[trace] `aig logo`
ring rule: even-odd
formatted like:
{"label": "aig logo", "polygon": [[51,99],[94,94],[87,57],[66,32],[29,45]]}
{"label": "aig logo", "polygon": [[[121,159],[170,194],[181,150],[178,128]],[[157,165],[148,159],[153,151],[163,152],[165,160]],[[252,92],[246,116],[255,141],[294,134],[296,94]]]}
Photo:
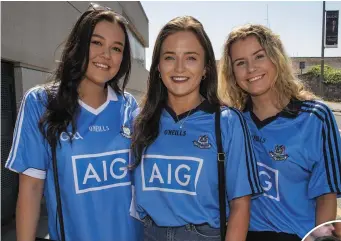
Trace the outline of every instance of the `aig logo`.
{"label": "aig logo", "polygon": [[113,151],[111,152],[94,154],[84,155],[72,156],[73,171],[75,188],[77,194],[111,188],[121,186],[126,186],[131,184],[127,166],[129,162],[129,149],[125,150]]}
{"label": "aig logo", "polygon": [[72,138],[72,140],[76,140],[83,139],[83,137],[78,133],[80,132],[76,132],[72,137],[72,132],[69,132],[69,136],[66,132],[62,132],[60,136],[60,140],[63,141],[69,141],[70,139],[70,135]]}
{"label": "aig logo", "polygon": [[271,168],[260,162],[257,162],[259,172],[259,176],[262,188],[263,188],[264,192],[264,196],[266,196],[277,201],[280,201],[279,189],[279,185],[278,178],[279,174],[278,170]]}
{"label": "aig logo", "polygon": [[151,191],[156,190],[164,192],[182,193],[190,195],[196,195],[196,188],[203,164],[203,160],[199,158],[180,156],[149,155],[145,155],[142,160],[141,165],[142,186],[144,191]]}

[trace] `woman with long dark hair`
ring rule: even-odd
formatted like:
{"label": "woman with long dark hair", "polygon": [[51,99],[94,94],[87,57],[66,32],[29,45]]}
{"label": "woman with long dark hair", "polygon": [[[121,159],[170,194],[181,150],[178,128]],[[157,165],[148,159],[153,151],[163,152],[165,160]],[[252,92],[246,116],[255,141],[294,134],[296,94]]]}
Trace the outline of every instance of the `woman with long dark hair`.
{"label": "woman with long dark hair", "polygon": [[250,196],[261,192],[248,131],[240,112],[234,109],[220,108],[217,96],[217,71],[212,45],[201,23],[193,17],[186,16],[173,19],[162,28],[156,40],[149,77],[148,88],[141,111],[135,121],[132,142],[135,170],[134,174],[137,211],[145,224],[144,241],[185,240],[220,240],[219,202],[218,193],[217,147],[215,131],[215,113],[221,115],[219,127],[222,131],[218,135],[222,137],[223,151],[226,156],[225,168],[226,176],[226,196],[229,203],[225,205],[227,210],[228,218],[226,240],[245,241],[248,225]]}
{"label": "woman with long dark hair", "polygon": [[[131,127],[130,121],[138,105],[133,97],[124,91],[131,70],[130,47],[126,27],[126,19],[109,9],[92,3],[88,10],[82,14],[74,26],[68,38],[53,82],[30,89],[25,95],[18,115],[12,149],[5,167],[19,173],[20,181],[16,220],[17,241],[34,241],[38,220],[43,189],[47,207],[50,238],[54,240],[105,241],[142,240],[140,222],[130,216],[129,212],[132,198],[130,174],[127,169],[129,162],[130,131]],[[124,80],[119,84],[120,79]]]}

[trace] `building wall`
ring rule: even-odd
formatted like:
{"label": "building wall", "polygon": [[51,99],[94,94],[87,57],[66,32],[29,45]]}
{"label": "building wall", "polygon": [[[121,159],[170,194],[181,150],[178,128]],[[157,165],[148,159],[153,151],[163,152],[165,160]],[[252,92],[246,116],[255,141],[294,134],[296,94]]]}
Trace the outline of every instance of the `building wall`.
{"label": "building wall", "polygon": [[[41,69],[34,68],[23,64],[18,63],[14,65],[14,77],[16,85],[15,84],[16,102],[17,106],[19,106],[21,102],[22,98],[25,93],[25,92],[34,86],[42,84],[47,82],[51,77],[51,73],[45,71]],[[16,109],[19,110],[19,108]]]}
{"label": "building wall", "polygon": [[[15,71],[16,91],[17,100],[21,98],[23,93],[35,85],[45,83],[49,72],[50,74],[56,67],[61,54],[64,42],[81,13],[88,8],[89,2],[50,2],[43,1],[39,2],[1,2],[1,58],[15,63]],[[148,46],[148,20],[142,7],[139,2],[131,2],[127,3],[123,2],[112,1],[110,2],[99,2],[99,4],[109,7],[121,14],[125,14],[131,21],[131,23],[138,24],[132,28],[136,35],[142,36],[145,47]],[[140,61],[133,60],[132,67],[132,73],[129,86],[132,90],[139,92],[145,91],[148,72]]]}
{"label": "building wall", "polygon": [[145,47],[149,47],[149,21],[146,15],[140,2],[134,1],[123,1],[118,3],[123,7],[123,15],[127,15],[128,20],[132,23],[132,25],[136,27],[136,29],[142,29],[145,31],[139,31],[140,36],[138,37],[142,38],[142,42]]}
{"label": "building wall", "polygon": [[[71,28],[76,21],[78,16],[76,10],[69,6],[67,2],[2,2],[1,13],[1,40],[2,58],[16,62],[28,64],[42,68],[51,69],[54,67],[54,60],[59,58],[59,56],[55,56],[54,53],[58,45],[62,43],[66,38]],[[59,14],[63,12],[63,17]]]}
{"label": "building wall", "polygon": [[[302,73],[306,73],[312,66],[321,64],[321,58],[319,57],[292,57],[291,60],[292,60],[293,68],[294,68],[296,73],[301,73],[301,71],[299,67],[299,62],[305,62],[305,69],[302,70]],[[341,57],[326,57],[325,56],[324,61],[325,64],[338,69],[341,69]]]}
{"label": "building wall", "polygon": [[321,83],[320,78],[318,77],[313,77],[308,75],[310,74],[303,74],[298,76],[300,80],[304,83],[305,87],[309,89],[311,91],[316,95],[320,97],[324,100],[331,101],[341,102],[341,83],[337,83],[331,84]]}

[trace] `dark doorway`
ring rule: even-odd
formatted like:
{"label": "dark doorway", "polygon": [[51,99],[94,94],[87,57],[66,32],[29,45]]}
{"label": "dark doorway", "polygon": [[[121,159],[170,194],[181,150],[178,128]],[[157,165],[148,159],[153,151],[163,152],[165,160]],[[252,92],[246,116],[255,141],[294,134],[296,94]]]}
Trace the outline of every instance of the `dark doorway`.
{"label": "dark doorway", "polygon": [[15,88],[14,75],[14,67],[12,63],[1,60],[1,220],[2,224],[7,223],[14,216],[18,190],[18,175],[15,173],[5,168],[4,167],[9,154],[12,143],[14,127],[15,126],[16,110]]}

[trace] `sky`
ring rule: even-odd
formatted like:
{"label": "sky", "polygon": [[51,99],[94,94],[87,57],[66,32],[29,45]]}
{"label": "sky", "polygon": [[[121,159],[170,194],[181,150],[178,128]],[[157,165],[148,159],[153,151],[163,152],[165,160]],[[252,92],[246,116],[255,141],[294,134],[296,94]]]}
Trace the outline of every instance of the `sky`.
{"label": "sky", "polygon": [[[178,1],[140,1],[143,7],[149,20],[149,48],[146,48],[146,67],[149,71],[155,41],[158,34],[162,27],[169,21],[175,17],[185,15],[190,15],[198,19],[204,26],[205,30],[210,38],[215,52],[216,59],[220,59],[223,45],[228,34],[234,27],[248,23],[254,23],[266,25],[272,29],[275,33],[279,34],[289,56],[300,57],[321,57],[322,28],[322,16],[323,8],[322,1],[289,1],[273,2],[256,1],[252,2],[242,1],[186,1],[182,2]],[[339,25],[338,48],[326,48],[324,53],[325,57],[341,57],[341,1],[326,1],[326,10],[339,10]]]}

